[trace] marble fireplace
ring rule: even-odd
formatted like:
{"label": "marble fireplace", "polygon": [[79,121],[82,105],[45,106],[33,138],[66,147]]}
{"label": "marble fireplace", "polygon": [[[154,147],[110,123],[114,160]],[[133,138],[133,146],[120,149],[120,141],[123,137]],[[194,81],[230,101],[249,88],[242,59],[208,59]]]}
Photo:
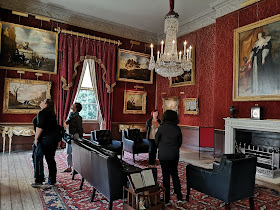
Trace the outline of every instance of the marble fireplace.
{"label": "marble fireplace", "polygon": [[225,122],[225,153],[228,154],[234,153],[238,151],[246,154],[247,155],[254,155],[258,157],[258,161],[257,174],[271,178],[275,178],[280,176],[280,150],[280,120],[253,120],[246,118],[224,118]]}

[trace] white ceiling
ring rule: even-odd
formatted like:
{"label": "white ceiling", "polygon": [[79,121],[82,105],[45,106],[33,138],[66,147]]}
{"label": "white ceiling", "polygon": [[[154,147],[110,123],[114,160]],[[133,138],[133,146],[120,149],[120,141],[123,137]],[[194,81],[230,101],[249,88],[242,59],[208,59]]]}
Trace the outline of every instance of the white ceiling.
{"label": "white ceiling", "polygon": [[[131,27],[154,33],[161,34],[163,33],[164,21],[164,16],[168,13],[169,9],[169,0],[40,0],[40,1],[48,4],[57,5],[66,9],[76,12],[92,16],[97,18]],[[179,23],[181,24],[193,18],[193,17],[203,13],[210,9],[210,4],[218,0],[175,0],[175,6],[174,11],[179,14]]]}

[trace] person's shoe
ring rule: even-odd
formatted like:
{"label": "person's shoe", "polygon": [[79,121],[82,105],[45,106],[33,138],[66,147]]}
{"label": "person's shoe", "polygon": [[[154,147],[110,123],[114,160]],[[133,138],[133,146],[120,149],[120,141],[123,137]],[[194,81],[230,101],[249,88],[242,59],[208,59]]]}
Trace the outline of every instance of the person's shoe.
{"label": "person's shoe", "polygon": [[75,175],[79,173],[75,170],[74,170],[69,174],[72,175],[74,174]]}
{"label": "person's shoe", "polygon": [[66,168],[65,170],[60,173],[64,173],[71,172],[73,170],[70,168]]}
{"label": "person's shoe", "polygon": [[38,183],[34,182],[35,183],[31,183],[31,186],[34,188],[39,188],[43,186],[43,184],[42,183]]}

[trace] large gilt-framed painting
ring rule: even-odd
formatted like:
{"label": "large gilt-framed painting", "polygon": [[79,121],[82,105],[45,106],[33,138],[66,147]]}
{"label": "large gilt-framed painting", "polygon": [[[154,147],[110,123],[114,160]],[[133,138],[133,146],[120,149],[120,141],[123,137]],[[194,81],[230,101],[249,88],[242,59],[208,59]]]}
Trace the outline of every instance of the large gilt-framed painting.
{"label": "large gilt-framed painting", "polygon": [[45,99],[50,97],[51,82],[46,81],[30,80],[19,79],[9,78],[5,78],[5,85],[3,105],[3,113],[8,114],[37,114],[40,110],[39,104]]}
{"label": "large gilt-framed painting", "polygon": [[167,110],[171,110],[176,111],[179,116],[180,99],[179,96],[171,96],[169,97],[163,97],[162,100],[162,104],[163,112],[165,112]]}
{"label": "large gilt-framed painting", "polygon": [[234,75],[233,84],[233,101],[263,101],[280,100],[280,25],[280,15],[274,16],[237,29],[234,32],[234,63],[233,70],[234,68],[233,77]]}
{"label": "large gilt-framed painting", "polygon": [[170,87],[177,87],[191,85],[195,85],[195,48],[192,48],[192,52],[191,56],[192,60],[191,59],[192,64],[192,68],[190,70],[186,71],[181,75],[176,77],[172,77],[170,80]]}
{"label": "large gilt-framed painting", "polygon": [[0,68],[5,69],[15,70],[32,71],[51,74],[57,74],[57,57],[58,35],[57,33],[40,29],[5,22],[1,22],[1,39],[0,62]]}
{"label": "large gilt-framed painting", "polygon": [[126,114],[146,114],[146,100],[147,92],[145,91],[140,91],[126,90],[124,93],[124,106],[123,113]]}
{"label": "large gilt-framed painting", "polygon": [[131,51],[122,49],[119,49],[118,56],[118,61],[117,80],[120,81],[132,82],[141,83],[152,84],[153,82],[153,72],[148,69],[149,65],[149,61],[150,55]]}

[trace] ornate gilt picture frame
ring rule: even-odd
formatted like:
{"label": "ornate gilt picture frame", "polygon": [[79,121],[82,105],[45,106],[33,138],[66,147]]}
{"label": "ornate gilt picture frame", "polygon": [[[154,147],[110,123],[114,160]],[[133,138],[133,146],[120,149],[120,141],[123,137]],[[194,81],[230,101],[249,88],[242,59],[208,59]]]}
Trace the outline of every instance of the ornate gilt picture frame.
{"label": "ornate gilt picture frame", "polygon": [[131,51],[122,49],[119,49],[118,56],[118,61],[117,80],[120,81],[132,82],[141,83],[152,84],[153,82],[153,72],[148,69],[149,65],[149,61],[150,55]]}
{"label": "ornate gilt picture frame", "polygon": [[138,91],[126,90],[124,93],[124,106],[123,113],[126,114],[146,114],[146,100],[147,92],[143,91]]}
{"label": "ornate gilt picture frame", "polygon": [[198,98],[185,98],[184,100],[183,98],[184,114],[189,114],[198,115],[199,111],[198,100]]}
{"label": "ornate gilt picture frame", "polygon": [[162,103],[163,113],[167,110],[171,110],[176,111],[179,116],[180,106],[180,100],[179,96],[171,96],[169,97],[163,97],[162,99]]}
{"label": "ornate gilt picture frame", "polygon": [[37,114],[40,110],[39,104],[43,100],[51,97],[50,92],[51,86],[51,82],[46,81],[30,80],[19,79],[9,78],[5,78],[5,85],[3,105],[3,113],[8,114]]}
{"label": "ornate gilt picture frame", "polygon": [[177,87],[191,85],[195,85],[195,48],[192,48],[192,52],[191,56],[192,58],[192,69],[188,70],[190,71],[185,71],[182,75],[175,77],[173,77],[171,78],[169,83],[170,87]]}
{"label": "ornate gilt picture frame", "polygon": [[234,34],[234,54],[233,77],[233,101],[265,101],[280,100],[280,22],[280,14],[272,17],[235,29]]}
{"label": "ornate gilt picture frame", "polygon": [[0,63],[0,68],[13,70],[32,71],[51,74],[57,74],[57,58],[58,38],[58,34],[54,32],[20,25],[6,22],[1,22],[1,40]]}

